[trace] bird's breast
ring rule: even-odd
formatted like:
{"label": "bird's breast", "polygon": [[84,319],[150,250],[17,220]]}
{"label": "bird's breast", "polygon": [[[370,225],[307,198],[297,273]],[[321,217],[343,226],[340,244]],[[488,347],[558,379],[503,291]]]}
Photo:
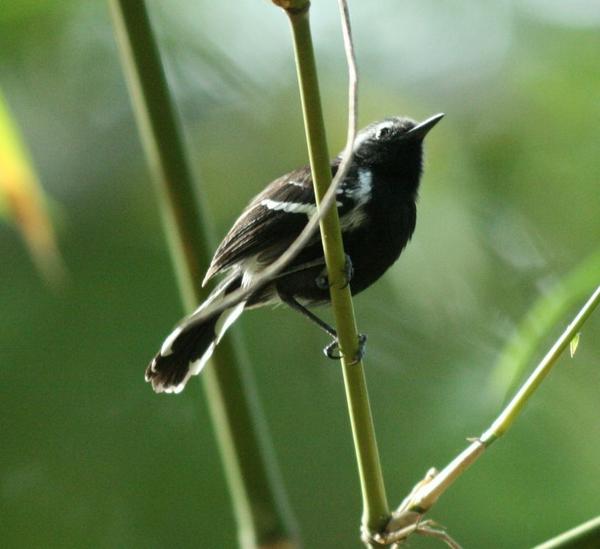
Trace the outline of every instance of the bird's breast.
{"label": "bird's breast", "polygon": [[346,252],[352,260],[354,269],[354,277],[351,283],[352,293],[358,293],[372,284],[386,272],[389,267],[394,264],[414,232],[416,221],[416,208],[414,197],[406,195],[393,189],[380,189],[374,187],[372,199],[363,208],[363,214],[367,221],[354,231],[350,231],[345,234],[344,243]]}

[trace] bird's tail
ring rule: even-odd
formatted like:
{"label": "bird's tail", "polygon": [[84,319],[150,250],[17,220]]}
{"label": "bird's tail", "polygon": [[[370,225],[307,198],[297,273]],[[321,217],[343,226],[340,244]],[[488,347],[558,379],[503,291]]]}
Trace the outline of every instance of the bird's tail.
{"label": "bird's tail", "polygon": [[[242,302],[210,317],[201,323],[192,321],[188,318],[179,324],[164,341],[159,352],[153,359],[146,369],[145,376],[146,381],[151,382],[154,392],[178,393],[182,391],[191,376],[199,374],[211,356],[216,346],[226,331],[243,312],[246,302]],[[240,284],[240,276],[231,276],[223,281],[211,294],[207,300],[196,310],[194,314],[222,299],[224,295],[238,288]]]}

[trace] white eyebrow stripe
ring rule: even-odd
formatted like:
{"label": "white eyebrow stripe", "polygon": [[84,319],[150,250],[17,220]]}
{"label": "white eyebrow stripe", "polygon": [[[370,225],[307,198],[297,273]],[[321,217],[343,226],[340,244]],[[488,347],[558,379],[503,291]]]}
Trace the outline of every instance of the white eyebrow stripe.
{"label": "white eyebrow stripe", "polygon": [[296,186],[301,188],[305,188],[305,185],[299,182],[292,180],[286,180],[285,183],[287,184]]}
{"label": "white eyebrow stripe", "polygon": [[373,129],[376,140],[377,139],[382,129],[386,129],[391,128],[394,126],[394,121],[385,121],[375,126],[375,128]]}
{"label": "white eyebrow stripe", "polygon": [[358,148],[365,140],[375,138],[376,140],[380,131],[385,128],[390,128],[395,125],[396,121],[392,120],[385,120],[372,127],[366,129],[360,132],[357,136],[354,143],[354,150],[356,151]]}

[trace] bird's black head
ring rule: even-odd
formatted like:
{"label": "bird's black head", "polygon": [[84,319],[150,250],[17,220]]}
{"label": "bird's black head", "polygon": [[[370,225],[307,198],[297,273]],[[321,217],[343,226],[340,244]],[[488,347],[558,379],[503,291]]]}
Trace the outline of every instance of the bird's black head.
{"label": "bird's black head", "polygon": [[391,117],[372,124],[360,131],[355,140],[354,153],[355,160],[359,165],[371,168],[384,170],[389,173],[414,179],[417,185],[422,167],[422,145],[424,137],[441,119],[445,115],[437,114],[419,123],[411,119],[402,117]]}

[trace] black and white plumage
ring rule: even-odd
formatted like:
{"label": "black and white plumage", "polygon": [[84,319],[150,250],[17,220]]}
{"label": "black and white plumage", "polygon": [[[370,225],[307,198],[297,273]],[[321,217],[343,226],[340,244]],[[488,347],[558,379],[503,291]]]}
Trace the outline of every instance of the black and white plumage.
{"label": "black and white plumage", "polygon": [[[444,115],[438,114],[419,124],[408,118],[394,117],[372,124],[360,132],[356,138],[351,166],[336,195],[345,251],[352,264],[351,293],[357,294],[375,282],[396,260],[413,234],[416,221],[416,198],[422,170],[422,145],[425,135]],[[239,287],[250,285],[254,276],[280,256],[297,237],[316,208],[310,168],[306,165],[275,180],[249,203],[217,249],[203,283],[221,273],[225,277],[196,312],[205,309]],[[319,233],[275,280],[243,302],[200,323],[183,320],[166,339],[146,370],[146,377],[156,392],[179,393],[191,377],[201,371],[223,334],[245,309],[283,302],[315,319],[304,307],[328,303],[330,290],[323,282],[326,271]],[[332,176],[337,172],[340,161],[339,157],[331,162]],[[333,329],[321,322],[320,326],[334,335]]]}

